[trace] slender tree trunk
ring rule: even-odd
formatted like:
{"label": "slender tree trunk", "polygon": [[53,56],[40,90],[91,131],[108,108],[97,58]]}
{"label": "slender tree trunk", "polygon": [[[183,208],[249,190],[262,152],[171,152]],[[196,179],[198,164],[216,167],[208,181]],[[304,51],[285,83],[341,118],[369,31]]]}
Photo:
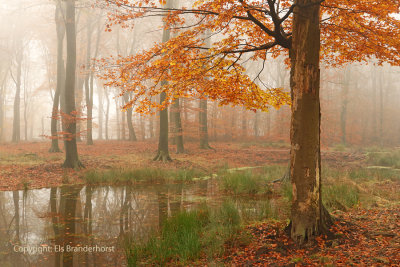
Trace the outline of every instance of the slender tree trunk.
{"label": "slender tree trunk", "polygon": [[[128,108],[126,112],[127,114],[127,123],[128,127],[129,135],[128,141],[137,141],[137,139],[133,125],[132,120],[132,114],[133,108]],[[124,99],[126,105],[130,100],[130,95],[127,93],[124,94]]]}
{"label": "slender tree trunk", "polygon": [[108,126],[109,120],[109,112],[110,102],[108,92],[108,90],[105,90],[106,100],[107,104],[106,109],[106,113],[105,130],[105,135],[107,141],[109,138]]}
{"label": "slender tree trunk", "polygon": [[243,108],[242,113],[242,138],[244,138],[244,140],[247,136],[247,113],[245,108]]}
{"label": "slender tree trunk", "polygon": [[75,89],[76,51],[76,43],[75,20],[75,0],[66,0],[66,28],[67,50],[66,76],[64,98],[65,96],[65,116],[68,116],[64,119],[66,132],[65,141],[65,146],[66,158],[64,164],[64,168],[79,168],[83,167],[82,163],[79,160],[76,139],[76,118],[75,95]]}
{"label": "slender tree trunk", "polygon": [[[159,139],[158,150],[157,154],[153,160],[166,161],[171,161],[171,159],[169,155],[168,142],[168,133],[169,129],[168,124],[168,108],[164,108],[163,110],[160,110],[160,122]],[[170,38],[170,30],[163,29],[163,33],[162,42],[167,42]],[[160,105],[161,103],[162,105],[166,98],[166,94],[167,93],[163,92],[160,95]],[[167,0],[166,4],[166,8],[171,8],[172,6],[172,0]],[[162,86],[166,85],[166,81],[162,81],[160,86]]]}
{"label": "slender tree trunk", "polygon": [[175,126],[175,140],[177,151],[178,154],[183,153],[184,153],[183,132],[182,123],[181,119],[180,106],[180,100],[181,99],[177,98],[173,106],[173,111]]}
{"label": "slender tree trunk", "polygon": [[200,130],[199,128],[200,136],[200,148],[203,149],[211,149],[211,147],[208,142],[208,103],[207,99],[200,99],[199,108],[200,106],[199,115],[199,120]]}
{"label": "slender tree trunk", "polygon": [[91,97],[92,94],[91,91],[94,88],[91,85],[92,81],[88,82],[92,78],[91,75],[91,61],[90,63],[91,57],[91,52],[92,28],[92,23],[91,14],[87,14],[87,35],[86,62],[86,72],[87,72],[85,76],[85,96],[87,111],[87,135],[86,144],[89,145],[93,145],[92,130],[92,112],[93,100]]}
{"label": "slender tree trunk", "polygon": [[84,88],[83,90],[84,84],[84,79],[79,75],[77,76],[76,77],[76,84],[75,88],[76,94],[76,111],[77,109],[76,118],[76,138],[77,142],[82,142],[81,133],[81,120],[78,119],[81,117],[83,110],[83,104],[82,106],[83,98],[83,94]]}
{"label": "slender tree trunk", "polygon": [[53,105],[51,123],[51,134],[52,144],[48,152],[56,153],[54,152],[61,152],[58,142],[58,134],[57,125],[59,116],[60,94],[65,82],[63,72],[64,72],[63,51],[63,42],[65,34],[65,26],[63,21],[63,17],[61,5],[60,0],[56,4],[55,19],[56,23],[57,41],[57,75],[56,88],[53,101]]}
{"label": "slender tree trunk", "polygon": [[146,138],[145,125],[145,123],[144,116],[141,115],[140,118],[140,122],[141,136],[143,142]]}
{"label": "slender tree trunk", "polygon": [[379,139],[379,146],[383,147],[383,109],[384,105],[383,88],[383,73],[382,66],[381,68],[378,74],[379,74]]}
{"label": "slender tree trunk", "polygon": [[4,131],[5,127],[4,126],[4,122],[5,98],[5,78],[4,76],[0,89],[0,141],[1,143],[4,139]]}
{"label": "slender tree trunk", "polygon": [[[27,87],[28,86],[24,85],[24,115],[23,113],[24,121],[24,140],[27,141],[28,141],[28,117],[27,119],[28,105],[29,104],[28,97]],[[27,75],[24,77],[28,77],[28,75]],[[25,82],[24,83],[25,85]]]}
{"label": "slender tree trunk", "polygon": [[122,138],[120,139],[125,140],[126,140],[126,136],[125,131],[126,133],[125,129],[126,129],[125,125],[125,121],[126,115],[125,117],[125,112],[122,112],[122,117],[121,121],[122,125],[121,126],[122,130],[121,134]]}
{"label": "slender tree trunk", "polygon": [[293,37],[292,50],[290,51],[291,61],[292,116],[291,121],[291,180],[293,188],[293,202],[292,200],[290,231],[292,239],[299,243],[308,242],[321,233],[328,233],[329,226],[331,219],[322,203],[321,192],[320,131],[320,106],[319,93],[320,75],[319,62],[320,40],[319,15],[320,3],[312,0],[296,0],[295,5],[293,27]]}
{"label": "slender tree trunk", "polygon": [[344,78],[342,82],[342,100],[341,115],[340,119],[341,121],[340,126],[341,124],[342,138],[342,144],[346,146],[346,138],[347,132],[346,134],[347,118],[347,113],[348,99],[349,83],[350,71],[351,71],[350,67],[346,67],[344,71],[344,75],[343,73]]}
{"label": "slender tree trunk", "polygon": [[377,77],[376,73],[377,69],[376,66],[372,65],[371,67],[372,83],[372,129],[372,143],[375,144],[376,144],[378,138],[377,137],[377,91]]}
{"label": "slender tree trunk", "polygon": [[153,120],[153,116],[149,117],[149,127],[150,135],[150,139],[153,139],[154,137],[154,129]]}
{"label": "slender tree trunk", "polygon": [[121,140],[121,136],[120,117],[119,98],[115,98],[116,113],[117,125],[116,124],[117,128],[117,139],[120,140]]}
{"label": "slender tree trunk", "polygon": [[[166,108],[162,110],[160,110],[160,125],[159,136],[158,151],[156,157],[152,160],[167,161],[171,161],[171,159],[169,155],[168,142],[168,109]],[[164,101],[166,97],[166,93],[162,92],[160,96],[160,103],[161,105]]]}
{"label": "slender tree trunk", "polygon": [[20,140],[20,100],[21,80],[21,74],[22,66],[23,52],[22,45],[17,53],[17,66],[16,87],[16,91],[14,101],[14,110],[13,123],[13,127],[12,142],[18,143]]}
{"label": "slender tree trunk", "polygon": [[102,87],[101,86],[97,86],[98,90],[98,103],[99,101],[98,108],[98,119],[99,125],[98,140],[102,140],[103,138],[103,114],[104,116],[103,107],[103,94],[104,92]]}

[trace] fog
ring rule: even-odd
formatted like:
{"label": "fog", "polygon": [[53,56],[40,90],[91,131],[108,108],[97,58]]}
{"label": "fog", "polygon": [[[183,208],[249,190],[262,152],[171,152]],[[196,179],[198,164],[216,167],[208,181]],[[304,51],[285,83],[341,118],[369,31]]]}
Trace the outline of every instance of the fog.
{"label": "fog", "polygon": [[[51,134],[52,105],[56,88],[57,72],[57,40],[55,18],[56,1],[19,1],[4,0],[0,6],[0,142],[11,142],[16,119],[20,126],[17,140],[23,141],[49,141]],[[372,58],[369,62],[348,64],[335,68],[326,63],[321,65],[322,146],[348,145],[355,146],[398,146],[400,141],[400,123],[398,119],[400,110],[399,69],[385,64],[381,65],[373,64],[378,61]],[[93,7],[96,2],[84,1],[76,1],[77,42],[76,105],[80,119],[77,128],[79,134],[77,139],[85,140],[87,132],[87,108],[85,96],[85,81],[91,68],[95,69],[93,76],[93,139],[129,139],[126,111],[122,110],[124,102],[120,89],[104,86],[105,81],[99,78],[102,69],[94,64],[93,58],[99,59],[120,55],[125,56],[132,55],[149,48],[156,42],[160,42],[162,35],[162,24],[160,16],[141,19],[133,26],[128,23],[125,28],[114,24],[107,31],[107,14],[112,11],[109,7],[101,6]],[[268,112],[256,112],[247,110],[239,106],[219,106],[216,102],[208,101],[208,128],[210,141],[240,141],[261,140],[267,142],[289,142],[290,107],[286,105],[278,109],[270,108]],[[289,70],[283,58],[268,58],[266,62],[242,60],[248,74],[257,83],[262,87],[282,87],[289,93]],[[199,115],[198,117],[199,99],[189,97],[181,100],[183,136],[187,140],[196,140],[198,136]],[[132,120],[135,133],[138,139],[157,141],[157,114],[150,115],[133,112]],[[19,119],[14,117],[14,111],[17,87],[20,87]],[[211,42],[219,41],[219,35],[212,35]],[[91,56],[86,54],[90,46]],[[64,49],[64,61],[66,56],[66,49]],[[172,128],[169,136],[173,136]],[[58,132],[61,126],[58,122]]]}

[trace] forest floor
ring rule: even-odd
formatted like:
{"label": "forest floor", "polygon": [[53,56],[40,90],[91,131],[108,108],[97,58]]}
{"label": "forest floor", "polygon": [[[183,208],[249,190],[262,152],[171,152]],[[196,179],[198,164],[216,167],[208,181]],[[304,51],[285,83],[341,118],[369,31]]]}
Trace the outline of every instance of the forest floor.
{"label": "forest floor", "polygon": [[[78,143],[78,150],[80,159],[85,166],[83,170],[66,170],[62,168],[65,153],[49,153],[48,150],[50,146],[50,142],[42,142],[11,144],[0,144],[0,191],[28,188],[33,189],[38,188],[59,186],[63,184],[69,184],[84,183],[80,175],[88,170],[103,170],[115,168],[138,168],[151,167],[167,169],[193,169],[202,170],[208,173],[213,173],[227,166],[231,168],[254,166],[262,166],[275,164],[282,165],[288,164],[289,156],[289,150],[284,144],[271,146],[260,143],[212,143],[213,150],[207,150],[199,149],[197,143],[185,143],[186,154],[176,154],[174,146],[170,146],[170,154],[174,161],[168,163],[156,162],[152,160],[156,153],[158,145],[154,142],[98,141],[91,147],[82,142]],[[344,166],[359,166],[365,156],[359,153],[322,151],[323,160],[333,166],[340,168]]]}
{"label": "forest floor", "polygon": [[[336,220],[331,230],[335,235],[335,239],[330,240],[320,237],[314,243],[301,247],[293,244],[283,229],[287,222],[283,220],[270,220],[252,223],[243,230],[252,235],[251,242],[240,246],[226,248],[226,253],[216,261],[231,266],[364,266],[400,266],[400,172],[396,169],[387,170],[386,167],[367,168],[378,164],[369,163],[370,156],[364,151],[351,150],[337,151],[327,149],[322,151],[324,185],[333,185],[339,182],[343,187],[334,187],[335,191],[329,191],[324,195],[339,195],[339,198],[333,197],[330,210]],[[264,145],[260,143],[212,143],[213,150],[200,150],[197,143],[185,143],[186,154],[174,154],[174,146],[170,147],[172,162],[166,163],[152,161],[158,146],[153,142],[97,141],[93,147],[79,142],[78,149],[81,161],[87,168],[80,170],[65,170],[61,167],[64,157],[64,153],[49,153],[50,142],[7,144],[0,144],[0,190],[28,189],[58,186],[68,184],[84,183],[82,175],[89,170],[104,171],[115,168],[146,168],[151,167],[165,169],[194,169],[216,174],[221,168],[231,168],[273,165],[287,166],[289,158],[289,149],[284,145]],[[359,196],[357,203],[350,208],[343,202],[339,203],[338,199],[345,193],[347,188],[354,188]],[[380,161],[385,162],[383,158],[377,158],[376,162]],[[209,264],[200,259],[199,264]],[[276,183],[273,187],[279,187],[281,183]]]}

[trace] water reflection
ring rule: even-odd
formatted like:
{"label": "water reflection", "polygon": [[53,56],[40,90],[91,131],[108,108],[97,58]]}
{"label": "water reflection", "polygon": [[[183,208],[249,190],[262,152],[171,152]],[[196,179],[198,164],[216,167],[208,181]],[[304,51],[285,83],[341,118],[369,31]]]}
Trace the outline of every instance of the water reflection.
{"label": "water reflection", "polygon": [[212,181],[204,181],[194,184],[182,185],[127,186],[121,187],[64,186],[59,188],[8,192],[0,192],[0,266],[122,266],[126,265],[123,244],[124,240],[145,240],[147,236],[162,225],[166,218],[183,209],[190,209],[209,196],[215,194]]}

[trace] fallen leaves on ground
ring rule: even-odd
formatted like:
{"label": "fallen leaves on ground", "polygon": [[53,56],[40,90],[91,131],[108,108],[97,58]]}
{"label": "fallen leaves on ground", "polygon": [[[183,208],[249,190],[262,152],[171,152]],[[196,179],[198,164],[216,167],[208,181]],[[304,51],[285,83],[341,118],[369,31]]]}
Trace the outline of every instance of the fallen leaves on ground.
{"label": "fallen leaves on ground", "polygon": [[246,247],[233,248],[222,260],[232,266],[320,266],[324,265],[343,266],[400,266],[400,205],[392,207],[367,209],[355,209],[345,213],[336,213],[336,220],[331,230],[336,237],[329,240],[323,237],[319,237],[313,242],[304,246],[299,246],[294,243],[285,232],[282,222],[273,223],[269,222],[246,227],[252,233],[252,242]]}

